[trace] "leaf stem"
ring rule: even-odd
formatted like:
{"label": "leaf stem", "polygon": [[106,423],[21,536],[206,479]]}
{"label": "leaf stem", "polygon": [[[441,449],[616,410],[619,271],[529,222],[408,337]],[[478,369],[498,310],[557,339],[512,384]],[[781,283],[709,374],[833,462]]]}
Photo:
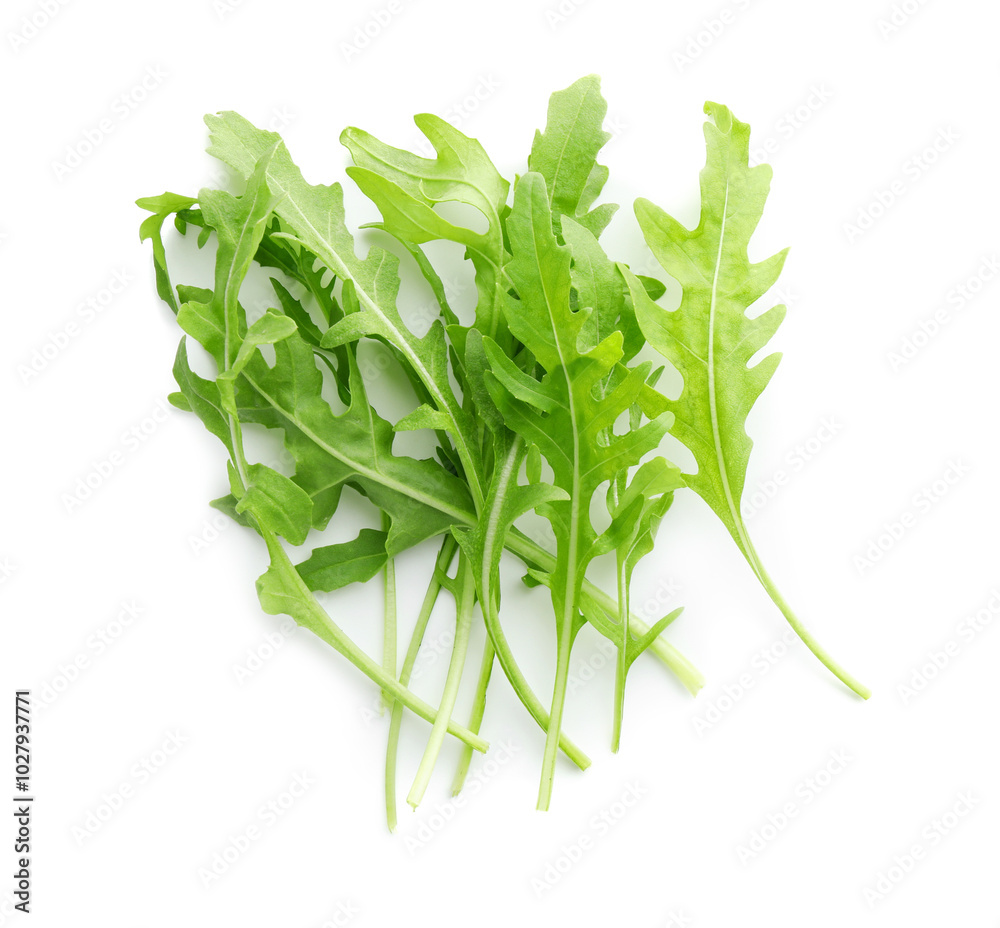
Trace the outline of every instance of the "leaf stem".
{"label": "leaf stem", "polygon": [[406,801],[415,809],[422,799],[430,780],[446,735],[446,722],[450,717],[456,703],[467,654],[475,596],[475,582],[471,563],[463,551],[459,556],[459,565],[457,581],[456,630],[451,658],[442,695],[439,705],[438,718],[433,727],[409,794]]}
{"label": "leaf stem", "polygon": [[[495,659],[495,651],[491,640],[487,637],[484,648],[473,706],[468,726],[469,730],[478,734],[485,712],[486,697]],[[461,749],[461,754],[451,789],[452,796],[457,796],[461,791],[464,785],[472,759],[472,749],[464,744]]]}
{"label": "leaf stem", "polygon": [[630,632],[629,619],[630,614],[628,573],[623,558],[619,551],[617,562],[619,621],[621,639],[618,644],[616,665],[612,743],[612,751],[616,753],[619,751],[623,713],[625,684],[628,667],[628,648]]}
{"label": "leaf stem", "polygon": [[[399,700],[413,712],[433,725],[438,716],[437,710],[412,692],[397,680],[388,676],[380,664],[359,648],[333,621],[298,574],[277,538],[271,532],[264,530],[264,538],[272,559],[272,565],[282,575],[282,579],[292,588],[300,614],[292,617],[337,650],[378,685],[389,691],[394,700]],[[483,753],[490,747],[487,742],[452,720],[448,720],[448,732]]]}
{"label": "leaf stem", "polygon": [[822,647],[796,616],[777,588],[761,562],[744,529],[747,548],[744,553],[757,578],[796,634],[816,657],[840,680],[857,695],[867,700],[871,695],[871,690],[857,680],[834,660]]}
{"label": "leaf stem", "polygon": [[[384,625],[383,648],[383,666],[387,674],[395,678],[397,671],[397,604],[394,559],[389,556],[384,569]],[[390,528],[390,519],[384,511],[381,517],[383,531],[388,532]],[[392,704],[391,696],[383,690],[382,696],[383,704],[386,708],[390,708]]]}
{"label": "leaf stem", "polygon": [[536,808],[540,811],[548,811],[553,787],[558,742],[561,730],[573,640],[573,618],[572,603],[567,602],[564,606],[562,620],[559,625],[557,635],[557,663],[549,725],[547,729],[540,783]]}
{"label": "leaf stem", "polygon": [[[440,577],[448,570],[457,549],[457,543],[449,533],[444,539],[435,565],[435,569],[425,594],[399,676],[400,684],[408,685],[428,623],[441,590]],[[397,702],[392,707],[387,745],[385,775],[385,791],[387,824],[390,831],[394,831],[397,825],[396,802],[396,776],[398,748],[403,712],[403,706]]]}
{"label": "leaf stem", "polygon": [[[704,677],[698,669],[665,638],[659,637],[649,647],[693,696],[704,686]],[[507,533],[506,548],[531,567],[538,567],[550,573],[554,568],[556,561],[554,556],[515,527]],[[591,599],[610,615],[616,614],[618,606],[614,599],[585,578],[582,585],[582,596]],[[634,614],[630,616],[630,628],[640,637],[649,631],[650,626]]]}
{"label": "leaf stem", "polygon": [[[500,623],[494,601],[487,606],[485,602],[481,603],[488,633],[502,668],[519,699],[547,736],[551,725],[551,717],[528,683],[514,657]],[[564,734],[560,731],[558,745],[575,765],[581,769],[585,769],[591,765],[591,759]],[[484,584],[484,589],[490,589],[489,584]]]}

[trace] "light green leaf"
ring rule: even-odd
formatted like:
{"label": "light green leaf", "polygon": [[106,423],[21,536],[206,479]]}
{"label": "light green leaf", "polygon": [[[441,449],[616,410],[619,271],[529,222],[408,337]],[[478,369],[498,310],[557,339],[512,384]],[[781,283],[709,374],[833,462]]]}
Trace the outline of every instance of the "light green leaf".
{"label": "light green leaf", "polygon": [[232,437],[228,418],[223,406],[219,388],[214,381],[203,379],[193,372],[188,361],[186,339],[182,338],[178,346],[173,369],[173,374],[188,409],[196,414],[210,432],[222,441],[231,455],[233,452]]}
{"label": "light green leaf", "polygon": [[671,432],[687,445],[698,461],[698,473],[684,475],[689,485],[707,501],[747,555],[748,545],[738,511],[752,442],[744,430],[746,416],[773,374],[781,355],[772,354],[750,369],[747,362],[770,340],[785,314],[780,306],[750,320],[745,310],[776,282],[786,251],[753,266],[747,256],[748,243],[761,215],[772,175],[769,165],[748,166],[749,126],[734,119],[727,109],[710,103],[705,107],[714,119],[705,126],[709,157],[702,175],[702,215],[698,226],[691,232],[647,200],[636,200],[636,214],[647,243],[658,261],[682,286],[682,305],[671,314],[652,303],[640,282],[631,280],[631,291],[640,325],[648,341],[678,368],[684,378],[684,392],[669,407],[676,417]]}
{"label": "light green leaf", "polygon": [[157,293],[176,315],[179,308],[169,276],[165,250],[162,239],[162,227],[165,219],[183,209],[189,208],[196,203],[196,199],[168,192],[158,196],[142,198],[136,201],[136,205],[152,214],[140,224],[140,241],[152,240]]}
{"label": "light green leaf", "polygon": [[752,442],[745,430],[746,417],[774,373],[781,355],[773,353],[751,367],[748,362],[771,340],[786,311],[778,305],[750,319],[746,311],[775,283],[785,260],[785,250],[753,265],[748,258],[749,242],[762,214],[772,174],[769,165],[749,166],[749,126],[737,120],[725,106],[707,102],[705,110],[711,118],[705,125],[707,160],[701,175],[701,215],[697,228],[690,230],[647,200],[636,200],[635,211],[644,236],[657,261],[683,287],[680,308],[670,313],[651,301],[641,281],[625,270],[640,326],[649,343],[673,364],[685,379],[681,395],[667,404],[676,417],[670,431],[690,449],[698,465],[697,473],[684,475],[686,482],[706,501],[727,528],[752,569],[794,629],[825,665],[853,690],[867,697],[868,691],[828,657],[799,622],[768,576],[748,535],[740,507]]}
{"label": "light green leaf", "polygon": [[[481,471],[480,450],[473,437],[473,424],[452,391],[448,377],[448,357],[441,325],[435,324],[423,338],[418,338],[404,325],[395,303],[399,285],[397,257],[385,251],[373,247],[364,259],[358,258],[352,235],[347,231],[341,186],[312,186],[305,181],[277,134],[258,129],[237,114],[229,112],[205,118],[211,131],[210,153],[248,177],[260,160],[273,152],[266,167],[267,185],[281,197],[273,208],[287,231],[276,236],[299,242],[341,280],[357,302],[356,311],[343,320],[351,340],[365,334],[380,337],[396,349],[426,389],[430,402],[450,418],[450,431],[469,478],[475,501],[481,499],[480,475]],[[336,345],[344,343],[335,324],[323,344]]]}
{"label": "light green leaf", "polygon": [[632,466],[657,445],[667,426],[660,418],[618,437],[611,430],[616,420],[638,400],[648,374],[648,365],[625,371],[616,386],[606,393],[603,386],[622,361],[622,333],[616,329],[594,346],[586,347],[580,337],[594,310],[588,307],[572,309],[571,249],[556,240],[544,178],[531,171],[520,178],[515,189],[514,205],[507,226],[513,256],[507,269],[518,295],[508,297],[503,307],[510,331],[534,355],[544,372],[530,394],[522,376],[512,374],[509,366],[497,365],[486,378],[487,385],[510,430],[537,446],[553,470],[553,485],[566,492],[566,499],[548,501],[535,508],[551,521],[558,542],[550,586],[557,627],[557,667],[538,807],[546,809],[551,792],[556,746],[560,730],[572,643],[584,620],[580,610],[581,589],[588,562],[595,554],[596,533],[590,520],[590,500],[600,484]]}
{"label": "light green leaf", "polygon": [[295,323],[287,317],[270,309],[249,328],[240,345],[240,349],[230,368],[224,371],[216,378],[222,397],[222,403],[228,413],[236,416],[236,396],[233,389],[233,385],[254,352],[262,345],[271,345],[286,338],[295,331]]}
{"label": "light green leaf", "polygon": [[[267,570],[258,579],[256,585],[262,608],[270,615],[287,614],[301,626],[308,629],[337,650],[366,675],[417,715],[433,724],[438,715],[434,708],[415,695],[356,646],[320,606],[302,578],[292,565],[277,539],[266,536],[271,562]],[[479,751],[486,751],[489,745],[479,736],[453,721],[448,721],[447,731]]]}
{"label": "light green leaf", "polygon": [[312,500],[306,492],[289,478],[267,466],[259,463],[249,465],[246,474],[247,483],[245,491],[236,506],[236,513],[250,512],[262,526],[283,537],[297,546],[303,543],[312,525]]}
{"label": "light green leaf", "polygon": [[448,428],[450,420],[446,414],[427,405],[423,404],[410,413],[401,418],[394,427],[396,431],[404,431],[425,429],[444,430]]}
{"label": "light green leaf", "polygon": [[322,396],[323,379],[313,351],[296,333],[275,345],[275,364],[270,367],[258,353],[250,359],[241,376],[261,400],[263,415],[249,408],[241,414],[245,419],[284,430],[286,446],[296,462],[294,481],[308,493],[314,502],[313,520],[316,527],[324,527],[336,509],[343,486],[349,484],[365,494],[392,519],[386,548],[391,556],[427,538],[476,519],[466,484],[434,461],[415,459],[393,453],[394,428],[376,413],[370,404],[353,354],[349,356],[351,406],[337,416]]}
{"label": "light green leaf", "polygon": [[[414,121],[435,148],[436,158],[428,159],[385,144],[363,130],[351,127],[342,132],[341,141],[350,151],[356,166],[347,172],[378,207],[383,217],[382,226],[399,239],[417,244],[441,239],[464,244],[475,269],[477,290],[476,329],[507,346],[499,304],[504,290],[502,268],[506,258],[502,220],[509,188],[477,140],[471,139],[439,117],[422,113]],[[484,233],[451,223],[434,210],[435,205],[450,202],[460,203],[477,209],[488,224]],[[453,340],[460,357],[464,357],[464,326]]]}
{"label": "light green leaf", "polygon": [[559,232],[561,217],[568,216],[589,230],[595,237],[599,236],[617,209],[617,204],[604,204],[588,212],[603,188],[608,176],[608,169],[596,162],[597,154],[611,136],[602,128],[608,107],[600,92],[600,78],[595,74],[580,79],[564,90],[551,94],[545,130],[536,132],[528,162],[528,170],[543,175],[550,200],[555,231]]}
{"label": "light green leaf", "polygon": [[231,366],[220,374],[217,380],[222,396],[224,408],[233,415],[237,415],[234,387],[234,383],[255,351],[262,345],[272,345],[288,337],[296,331],[296,324],[292,319],[273,310],[269,310],[250,326],[241,342],[237,355]]}
{"label": "light green leaf", "polygon": [[315,548],[308,559],[297,565],[296,569],[311,591],[331,592],[355,582],[366,582],[376,575],[386,564],[387,556],[385,547],[387,536],[385,532],[369,529],[362,529],[356,538],[348,542]]}

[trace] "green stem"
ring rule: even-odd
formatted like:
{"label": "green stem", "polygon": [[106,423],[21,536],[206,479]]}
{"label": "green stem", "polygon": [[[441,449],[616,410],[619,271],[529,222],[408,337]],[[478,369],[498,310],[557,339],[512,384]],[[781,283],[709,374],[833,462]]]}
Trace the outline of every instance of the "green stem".
{"label": "green stem", "polygon": [[[502,668],[518,698],[543,730],[547,731],[549,718],[541,702],[531,688],[516,662],[499,620],[499,590],[495,588],[497,556],[503,552],[497,548],[501,538],[497,528],[501,521],[501,513],[505,495],[516,482],[517,470],[524,453],[524,441],[518,436],[508,451],[491,486],[488,509],[482,515],[488,527],[483,537],[483,547],[477,562],[481,606],[488,634]],[[590,759],[564,735],[560,734],[559,745],[576,765],[585,770],[590,763]]]}
{"label": "green stem", "polygon": [[[704,677],[690,661],[662,636],[658,636],[649,649],[665,664],[691,694],[695,695],[704,686]],[[550,572],[555,569],[556,557],[515,528],[507,533],[506,547],[528,565]],[[591,599],[610,615],[616,614],[618,607],[617,601],[585,578],[582,585],[582,597]],[[648,631],[650,626],[633,613],[630,617],[630,628],[640,637]]]}
{"label": "green stem", "polygon": [[[450,534],[445,536],[435,565],[435,569],[424,597],[399,676],[400,684],[408,685],[428,623],[441,590],[440,576],[447,572],[457,549],[457,544]],[[396,802],[396,776],[398,748],[403,712],[402,704],[393,703],[386,753],[385,791],[387,823],[390,831],[394,831],[397,825]]]}
{"label": "green stem", "polygon": [[[243,376],[254,390],[285,419],[301,431],[327,453],[351,467],[361,474],[453,517],[457,524],[472,527],[476,526],[477,516],[473,513],[450,505],[430,494],[417,493],[412,488],[388,479],[385,475],[373,470],[368,470],[310,429],[309,425],[291,410],[282,405],[278,397],[271,395],[245,370]],[[664,639],[658,638],[649,648],[674,673],[689,692],[695,695],[704,684],[703,676],[674,646]],[[517,529],[513,528],[506,535],[505,547],[529,565],[550,571],[555,563],[554,556]],[[588,581],[584,579],[582,595],[600,604],[610,614],[614,614],[616,607],[613,599]],[[640,635],[648,631],[649,626],[634,614],[631,618],[632,628]]]}
{"label": "green stem", "polygon": [[446,732],[445,720],[450,717],[456,703],[467,654],[475,596],[475,582],[471,563],[464,553],[460,553],[456,591],[457,591],[456,629],[451,658],[439,707],[438,721],[434,724],[407,800],[411,807],[416,808],[423,798],[445,738]]}
{"label": "green stem", "polygon": [[803,625],[791,609],[764,568],[749,539],[746,535],[747,549],[744,553],[757,578],[796,634],[816,657],[840,680],[855,693],[864,699],[871,697],[871,690],[857,680],[834,660]]}
{"label": "green stem", "polygon": [[567,603],[563,609],[563,616],[558,629],[557,638],[557,663],[549,725],[547,729],[540,783],[536,808],[541,812],[549,809],[554,778],[557,749],[565,703],[573,638],[572,622],[573,618],[572,603]]}
{"label": "green stem", "polygon": [[[395,678],[397,670],[397,605],[394,560],[391,556],[387,559],[384,571],[384,625],[383,648],[383,667],[388,675]],[[390,527],[390,520],[384,511],[381,516],[383,531],[389,532]],[[383,690],[382,696],[383,704],[386,708],[390,708],[392,704],[391,697]]]}
{"label": "green stem", "polygon": [[[492,673],[496,653],[488,636],[484,648],[478,681],[468,728],[478,734],[485,712],[486,696]],[[471,762],[472,756],[472,749],[463,744],[451,790],[453,796],[457,796],[464,786]]]}
{"label": "green stem", "polygon": [[[336,649],[360,670],[418,716],[433,724],[438,716],[437,710],[414,694],[397,680],[388,676],[380,665],[359,648],[331,619],[302,580],[274,535],[265,531],[264,538],[272,558],[272,565],[282,576],[287,588],[294,588],[294,594],[289,590],[288,595],[294,595],[297,612],[293,618]],[[454,721],[448,721],[448,732],[484,753],[488,748],[488,743]]]}
{"label": "green stem", "polygon": [[623,713],[625,684],[628,667],[628,648],[630,631],[629,622],[629,585],[626,567],[619,553],[617,560],[619,620],[621,639],[618,645],[615,680],[614,710],[612,742],[612,751],[616,753],[619,751]]}
{"label": "green stem", "polygon": [[[489,636],[495,650],[497,658],[504,672],[522,703],[543,731],[549,734],[551,717],[533,691],[516,662],[500,623],[495,606],[491,603],[487,609],[486,603],[481,603]],[[573,763],[581,769],[585,769],[591,765],[590,758],[564,734],[560,732],[558,742],[559,747]]]}

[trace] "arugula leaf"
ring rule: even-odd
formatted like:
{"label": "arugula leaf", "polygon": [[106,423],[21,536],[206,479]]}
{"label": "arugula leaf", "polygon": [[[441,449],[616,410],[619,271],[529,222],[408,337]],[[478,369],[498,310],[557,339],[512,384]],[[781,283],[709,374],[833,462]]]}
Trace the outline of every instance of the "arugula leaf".
{"label": "arugula leaf", "polygon": [[315,548],[309,558],[298,565],[296,570],[312,591],[331,592],[355,582],[365,582],[372,579],[387,563],[386,542],[387,532],[365,528],[361,530],[357,537],[348,542]]}
{"label": "arugula leaf", "polygon": [[179,307],[170,281],[165,250],[162,239],[162,225],[168,217],[195,204],[198,200],[177,194],[167,192],[156,197],[141,198],[135,202],[141,208],[154,214],[145,219],[140,226],[140,241],[152,240],[157,293],[176,315]]}
{"label": "arugula leaf", "polygon": [[[676,608],[650,625],[631,614],[631,580],[680,488],[693,487],[721,519],[766,590],[807,645],[856,693],[869,694],[822,651],[781,598],[749,539],[739,508],[751,446],[744,420],[776,369],[778,355],[748,366],[781,324],[783,306],[749,319],[747,312],[779,276],[785,252],[751,265],[746,250],[767,196],[770,169],[748,166],[749,129],[723,107],[710,103],[700,224],[690,231],[646,200],[636,201],[636,213],[648,246],[684,290],[680,308],[670,313],[656,304],[666,285],[610,258],[598,240],[618,207],[598,202],[609,173],[597,160],[609,137],[599,79],[592,74],[551,96],[544,129],[535,133],[525,172],[511,188],[480,144],[437,116],[415,117],[435,154],[426,158],[388,145],[353,127],[340,137],[354,161],[347,175],[377,206],[382,221],[368,224],[394,240],[359,254],[345,215],[342,188],[307,183],[279,137],[230,112],[207,117],[213,153],[246,182],[243,195],[203,189],[196,199],[169,193],[139,201],[146,213],[139,236],[151,241],[157,289],[184,333],[175,360],[174,406],[195,413],[226,448],[229,493],[211,504],[261,536],[271,562],[256,584],[264,611],[289,614],[336,649],[379,686],[391,715],[385,765],[386,814],[390,829],[396,824],[396,766],[404,707],[432,725],[407,800],[421,802],[448,733],[463,743],[452,790],[460,789],[477,748],[495,661],[545,736],[537,807],[549,808],[558,750],[582,768],[591,761],[562,731],[573,642],[586,621],[617,647],[612,748],[620,745],[626,678],[636,659],[649,649],[694,693],[703,678],[661,634],[683,611]],[[500,596],[504,550],[527,566],[526,583],[548,588],[555,623],[556,661],[549,707],[533,693],[510,648]],[[380,662],[353,643],[313,595],[371,579],[384,570],[383,645]],[[432,611],[443,589],[455,599],[455,638],[437,709],[407,687]],[[441,546],[402,666],[398,667],[395,556],[440,534]],[[392,424],[377,413],[368,395],[373,376],[357,362],[361,339],[380,340],[412,388],[408,413]],[[215,241],[215,275],[211,289],[172,285],[162,229],[171,216],[180,234],[196,226],[198,248]],[[377,510],[382,530],[364,529],[350,542],[315,547],[296,567],[288,553],[335,518],[345,487],[363,496]],[[458,243],[475,274],[476,304],[473,324],[460,321],[427,242]],[[400,263],[413,259],[437,318],[418,334],[403,323]],[[259,427],[278,432],[295,465],[291,476],[247,459],[242,431]],[[473,637],[478,601],[487,633],[467,727],[452,720]],[[251,323],[238,298],[253,267],[270,269],[275,303]],[[678,369],[685,385],[671,400],[655,388],[663,368],[638,360],[648,343]],[[698,470],[690,475],[653,453],[668,429],[693,452]],[[432,458],[420,460],[396,451],[398,432],[427,431],[437,441]],[[554,551],[527,536],[518,522],[532,512],[549,520],[555,540]],[[587,577],[599,557],[613,557],[617,590],[609,596]],[[216,363],[215,378],[200,377],[188,364],[188,338],[198,342]],[[455,220],[455,207],[478,212],[480,219]],[[601,493],[608,515],[593,518]]]}
{"label": "arugula leaf", "polygon": [[233,112],[205,118],[211,130],[212,143],[209,152],[247,177],[263,157],[273,151],[266,170],[267,183],[281,196],[273,209],[287,230],[276,234],[307,249],[347,285],[357,307],[327,331],[323,339],[323,347],[334,348],[367,336],[379,336],[399,352],[427,391],[435,407],[448,416],[450,429],[465,470],[472,497],[477,509],[482,499],[479,450],[472,437],[473,424],[452,391],[448,378],[448,361],[442,324],[436,322],[425,336],[417,338],[403,323],[395,303],[399,284],[397,257],[374,247],[363,260],[357,257],[353,238],[346,227],[341,186],[312,186],[305,181],[276,133],[260,130]]}
{"label": "arugula leaf", "polygon": [[684,474],[685,482],[707,502],[729,531],[753,571],[794,630],[820,660],[852,690],[867,699],[870,691],[834,662],[803,627],[775,587],[757,555],[741,515],[740,504],[752,442],[744,429],[746,417],[776,369],[780,355],[775,352],[749,368],[749,361],[773,336],[784,316],[785,308],[778,305],[751,319],[745,311],[777,281],[787,249],[753,265],[747,255],[749,241],[762,213],[771,180],[769,165],[749,166],[749,126],[737,120],[726,107],[709,102],[704,109],[711,119],[705,125],[707,160],[701,175],[701,216],[698,226],[691,231],[647,200],[637,199],[634,210],[646,241],[661,266],[682,285],[681,307],[670,313],[651,301],[641,283],[625,269],[642,334],[684,376],[684,388],[679,398],[668,403],[676,418],[670,431],[690,449],[698,464],[697,474]]}
{"label": "arugula leaf", "polygon": [[[586,619],[618,648],[612,745],[617,750],[620,738],[626,674],[640,652],[632,636],[629,591],[632,572],[637,561],[651,550],[656,527],[672,501],[673,490],[684,485],[677,468],[660,458],[643,464],[630,485],[628,481],[629,463],[619,469],[608,482],[608,509],[612,523],[595,543],[595,556],[614,550],[616,554],[618,609],[613,616],[581,597],[580,609]],[[562,222],[562,235],[572,252],[570,297],[577,309],[587,309],[577,343],[582,350],[596,347],[614,331],[622,335],[622,358],[594,388],[596,397],[607,397],[629,373],[625,363],[631,360],[644,344],[621,271],[600,246],[594,234],[566,216]],[[641,399],[629,409],[629,428],[639,429],[645,411],[654,416],[664,411],[665,401],[649,387],[643,387]],[[613,437],[610,424],[597,433],[598,444],[607,445]],[[530,572],[533,579],[551,587],[551,577],[537,570]],[[648,645],[656,636],[640,631],[640,639]]]}
{"label": "arugula leaf", "polygon": [[594,74],[580,79],[564,90],[551,94],[545,131],[536,131],[528,162],[528,170],[544,177],[551,204],[555,231],[560,232],[560,216],[569,216],[589,231],[598,238],[618,208],[616,204],[603,204],[592,210],[592,206],[607,181],[609,169],[596,163],[598,152],[612,136],[602,128],[608,107],[600,91],[600,78]]}
{"label": "arugula leaf", "polygon": [[538,801],[540,810],[549,806],[573,640],[584,622],[579,603],[586,566],[595,554],[596,533],[589,518],[590,502],[599,485],[655,447],[667,428],[661,417],[621,436],[609,435],[605,444],[597,440],[639,397],[649,366],[630,369],[610,393],[598,397],[595,390],[622,360],[622,334],[616,330],[589,350],[580,350],[580,336],[592,310],[571,308],[571,249],[558,243],[552,229],[552,215],[543,176],[529,171],[518,180],[508,228],[514,254],[508,270],[517,295],[507,297],[504,308],[508,326],[516,338],[530,350],[544,372],[529,394],[523,377],[514,375],[509,367],[498,365],[486,376],[486,384],[508,427],[537,446],[553,471],[553,485],[565,492],[565,498],[546,501],[536,509],[550,520],[557,539],[556,561],[550,587],[556,620],[558,657]]}
{"label": "arugula leaf", "polygon": [[238,514],[251,513],[259,526],[266,527],[295,545],[302,545],[311,527],[312,515],[312,500],[299,486],[286,476],[260,463],[247,465],[242,476],[236,475],[236,469],[232,468],[231,482],[234,497],[238,499],[235,509]]}
{"label": "arugula leaf", "polygon": [[234,385],[235,380],[246,366],[255,351],[262,345],[272,345],[290,336],[298,330],[295,322],[289,317],[273,311],[269,311],[250,326],[243,337],[236,357],[229,368],[220,374],[217,379],[225,409],[232,415],[237,415]]}
{"label": "arugula leaf", "polygon": [[[294,569],[278,538],[279,534],[295,544],[303,543],[314,517],[311,496],[289,478],[262,464],[249,464],[244,454],[240,416],[231,412],[217,384],[194,377],[182,349],[179,382],[185,400],[220,437],[230,453],[229,478],[237,516],[249,514],[268,548],[271,565],[258,581],[259,598],[265,611],[286,613],[333,646],[387,692],[428,721],[436,732],[442,728],[479,750],[486,750],[486,741],[449,719],[438,724],[437,713],[355,645],[322,609],[301,576]],[[274,146],[257,161],[249,177],[245,194],[238,198],[221,191],[202,191],[200,198],[206,220],[215,230],[218,242],[214,292],[189,294],[203,298],[186,300],[177,316],[213,355],[224,377],[239,357],[245,361],[241,377],[248,378],[254,368],[273,373],[255,349],[242,350],[247,331],[238,297],[274,203],[265,177],[275,150]],[[298,336],[286,335],[277,342],[276,354],[293,339],[306,351],[317,374],[311,350]],[[261,331],[288,328],[269,322]],[[231,378],[229,382],[234,400],[238,392]]]}
{"label": "arugula leaf", "polygon": [[[502,271],[506,258],[502,218],[509,190],[508,182],[503,179],[479,143],[460,132],[442,118],[422,113],[413,120],[435,148],[436,159],[424,158],[386,144],[363,130],[351,127],[343,131],[340,141],[349,149],[356,166],[346,172],[379,209],[383,217],[382,227],[402,241],[417,245],[436,240],[446,240],[465,245],[476,274],[478,297],[475,327],[480,332],[505,344],[500,303],[505,288]],[[451,223],[434,210],[438,203],[460,202],[479,211],[487,222],[485,233]],[[451,335],[460,356],[464,355],[463,332],[468,330],[461,326]],[[434,276],[418,261],[436,293]]]}
{"label": "arugula leaf", "polygon": [[[619,610],[615,620],[615,643],[618,649],[616,672],[612,750],[617,751],[620,743],[626,676],[634,661],[682,611],[678,609],[657,623],[637,639],[633,637],[630,620],[630,589],[632,574],[639,560],[652,551],[657,527],[672,503],[674,491],[685,486],[679,468],[659,456],[641,465],[630,482],[619,491],[619,480],[611,481],[609,485],[608,502],[611,524],[596,542],[600,552],[613,550],[615,554]],[[622,483],[626,475],[620,474]]]}

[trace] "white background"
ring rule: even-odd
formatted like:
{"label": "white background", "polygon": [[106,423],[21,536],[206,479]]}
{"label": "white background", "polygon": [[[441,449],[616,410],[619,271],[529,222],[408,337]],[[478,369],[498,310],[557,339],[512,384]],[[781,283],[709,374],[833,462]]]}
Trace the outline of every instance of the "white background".
{"label": "white background", "polygon": [[[760,2],[481,4],[427,0],[361,3],[183,0],[153,5],[101,0],[46,6],[13,0],[1,16],[4,130],[0,250],[4,319],[0,356],[5,422],[0,533],[3,699],[20,686],[57,697],[34,711],[34,925],[199,926],[470,924],[685,926],[996,925],[998,631],[966,617],[1000,608],[996,404],[997,282],[970,281],[998,257],[996,7],[984,2],[839,3]],[[158,422],[179,330],[154,293],[149,250],[138,243],[136,198],[168,189],[189,194],[218,178],[201,115],[226,108],[280,129],[311,182],[343,180],[342,127],[357,124],[400,146],[417,144],[413,113],[439,112],[482,141],[507,177],[521,170],[550,93],[589,71],[601,73],[615,133],[601,160],[612,168],[605,198],[624,204],[605,241],[618,257],[648,263],[629,205],[640,194],[694,224],[705,99],[727,103],[769,150],[776,177],[752,257],[793,246],[779,287],[790,313],[774,342],[785,358],[748,424],[755,443],[747,492],[786,472],[789,479],[748,522],[762,556],[783,592],[821,642],[875,693],[867,704],[852,696],[795,642],[719,524],[694,494],[680,494],[633,589],[636,602],[687,610],[668,635],[706,673],[707,687],[693,700],[654,661],[642,660],[631,675],[621,753],[610,754],[610,667],[571,696],[567,728],[595,759],[584,775],[561,762],[550,814],[533,811],[543,741],[497,670],[484,725],[494,764],[472,768],[479,789],[459,808],[447,799],[455,748],[448,745],[423,807],[411,814],[403,799],[428,728],[409,716],[400,760],[400,831],[387,834],[380,791],[387,720],[373,714],[377,690],[324,645],[260,612],[252,583],[266,564],[256,537],[230,524],[202,551],[210,499],[225,492],[223,451],[194,418],[176,412]],[[508,626],[532,680],[545,691],[553,636],[544,592],[520,592],[512,563]],[[332,613],[374,654],[380,646],[377,584],[330,600]],[[400,558],[405,620],[412,622],[430,552]],[[208,886],[198,873],[253,823],[262,837]],[[84,504],[68,508],[65,495],[115,451],[121,463]],[[310,784],[272,826],[258,815],[300,775]],[[119,273],[128,284],[89,322],[78,308]],[[242,684],[234,671],[278,631],[282,647]],[[418,690],[433,697],[446,660],[426,654]],[[603,663],[594,636],[580,636],[573,672]],[[172,737],[183,745],[148,777],[136,766]],[[447,639],[450,603],[443,598],[427,640]],[[372,205],[349,195],[351,225],[376,218]],[[358,508],[334,529],[344,539],[372,517]],[[889,357],[915,335],[921,349],[902,366]],[[763,828],[764,849],[749,861],[741,852]],[[893,866],[917,844],[920,857],[906,874]],[[946,321],[932,336],[916,335],[937,310]],[[85,143],[103,119],[112,129],[87,153]],[[881,535],[884,552],[870,565],[858,560]],[[14,872],[6,815],[2,873]],[[883,534],[908,513],[912,524],[896,540]],[[108,799],[126,786],[132,794],[109,816]],[[0,925],[13,918],[3,876]],[[12,787],[12,760],[4,762],[1,795]],[[615,803],[628,791],[640,797],[624,813]],[[116,617],[131,603],[139,616],[124,626]],[[971,812],[943,818],[965,795]],[[979,290],[959,308],[957,286]],[[920,670],[942,650],[944,669]],[[361,49],[357,31],[379,33]],[[84,156],[64,172],[70,148]]]}

